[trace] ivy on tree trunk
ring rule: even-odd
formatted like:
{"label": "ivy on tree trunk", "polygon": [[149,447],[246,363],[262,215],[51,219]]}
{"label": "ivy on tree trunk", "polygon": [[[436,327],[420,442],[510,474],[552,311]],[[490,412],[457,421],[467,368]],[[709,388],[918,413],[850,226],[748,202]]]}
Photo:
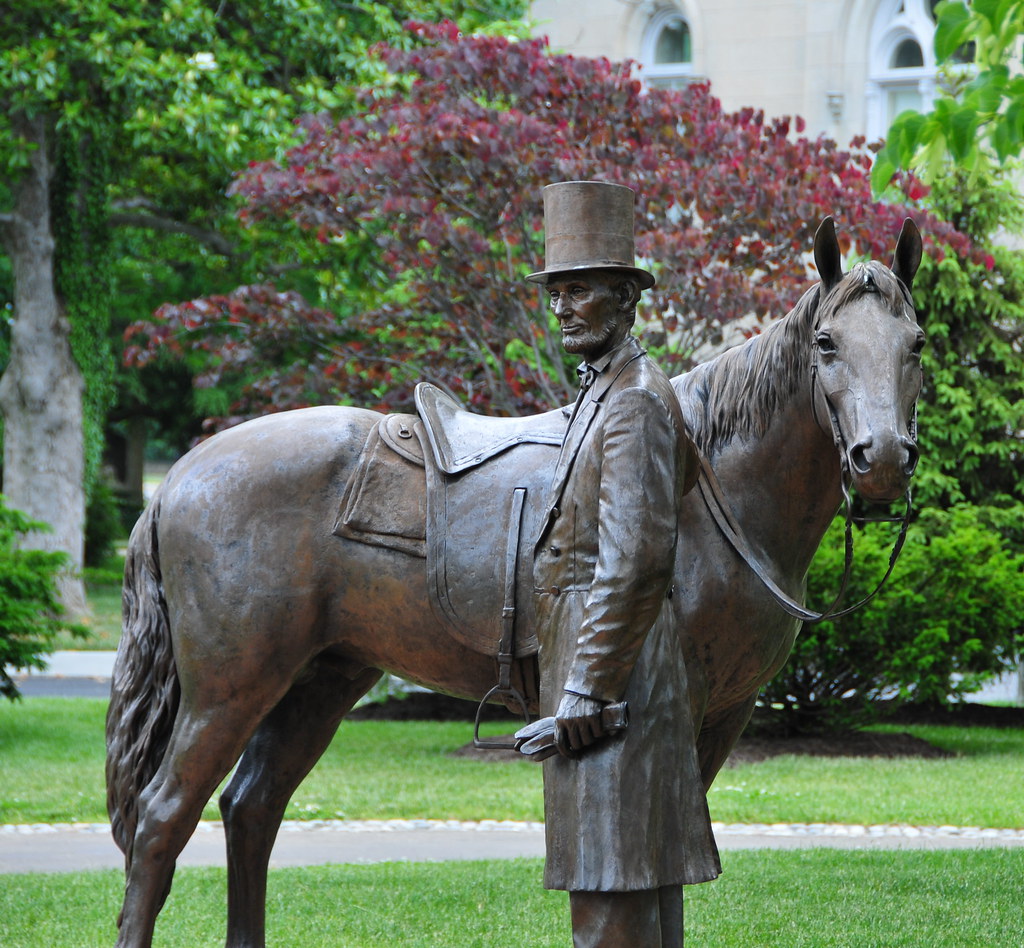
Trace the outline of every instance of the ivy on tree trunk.
{"label": "ivy on tree trunk", "polygon": [[67,552],[71,562],[59,578],[60,598],[72,619],[86,614],[87,608],[81,576],[85,511],[83,480],[82,420],[83,380],[70,346],[70,327],[54,287],[54,248],[49,197],[52,169],[49,155],[53,131],[42,116],[16,116],[18,132],[31,144],[27,167],[13,184],[14,209],[5,219],[4,238],[14,275],[16,320],[12,323],[10,360],[0,382],[0,401],[5,419],[3,490],[11,506],[54,529],[29,533],[21,544],[27,549]]}
{"label": "ivy on tree trunk", "polygon": [[54,276],[56,291],[70,326],[69,346],[83,377],[84,486],[87,503],[91,500],[102,466],[107,416],[115,395],[113,381],[115,361],[109,336],[112,304],[112,276],[108,198],[109,172],[109,134],[96,119],[88,126],[65,126],[57,131],[51,198],[52,227],[55,241]]}

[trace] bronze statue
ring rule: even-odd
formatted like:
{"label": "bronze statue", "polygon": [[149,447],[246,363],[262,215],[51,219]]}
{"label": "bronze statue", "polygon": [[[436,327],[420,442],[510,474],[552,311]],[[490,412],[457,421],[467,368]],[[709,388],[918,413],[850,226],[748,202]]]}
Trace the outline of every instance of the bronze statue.
{"label": "bronze statue", "polygon": [[[541,713],[556,718],[555,744],[561,753],[545,759],[546,887],[568,890],[576,947],[682,946],[682,885],[715,879],[720,870],[698,764],[685,663],[671,600],[678,526],[683,495],[696,478],[696,458],[672,385],[631,334],[641,289],[654,285],[652,274],[633,266],[633,193],[628,187],[592,181],[556,183],[545,188],[546,268],[528,278],[544,284],[568,351],[581,356],[581,388],[557,462],[534,560]],[[630,714],[628,728],[606,736],[601,716],[605,706],[624,701]]]}
{"label": "bronze statue", "polygon": [[[493,689],[499,652],[510,684],[534,702],[535,644],[528,608],[532,549],[568,419],[561,410],[531,419],[488,419],[455,410],[423,389],[427,421],[352,408],[326,407],[277,414],[233,428],[205,441],[174,466],[133,531],[125,566],[124,619],[107,722],[108,805],[115,840],[126,856],[126,887],[117,943],[123,948],[148,946],[180,852],[219,782],[238,763],[221,801],[228,846],[228,947],[264,945],[266,872],[276,832],[290,796],[330,742],[342,718],[385,670],[440,691],[478,700]],[[908,291],[922,251],[916,227],[905,225],[892,268],[866,263],[845,276],[830,220],[819,229],[814,251],[821,279],[786,317],[743,345],[671,382],[689,430],[739,529],[780,587],[800,599],[807,567],[849,484],[868,500],[891,502],[905,490],[918,456],[909,424],[922,379],[917,355],[921,340]],[[682,501],[671,605],[684,647],[702,781],[709,787],[746,722],[760,687],[784,662],[799,627],[725,537],[704,502],[704,478]]]}

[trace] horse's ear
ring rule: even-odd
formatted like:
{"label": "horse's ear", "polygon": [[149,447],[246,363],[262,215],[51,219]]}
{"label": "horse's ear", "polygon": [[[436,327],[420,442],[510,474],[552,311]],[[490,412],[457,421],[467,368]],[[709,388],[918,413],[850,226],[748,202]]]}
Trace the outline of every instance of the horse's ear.
{"label": "horse's ear", "polygon": [[822,284],[821,297],[822,301],[828,294],[843,278],[841,253],[836,235],[833,218],[829,216],[822,221],[816,233],[814,243],[814,259]]}
{"label": "horse's ear", "polygon": [[904,222],[897,243],[891,268],[894,273],[907,287],[908,291],[912,289],[913,281],[922,259],[922,240],[920,232],[913,220],[908,217]]}

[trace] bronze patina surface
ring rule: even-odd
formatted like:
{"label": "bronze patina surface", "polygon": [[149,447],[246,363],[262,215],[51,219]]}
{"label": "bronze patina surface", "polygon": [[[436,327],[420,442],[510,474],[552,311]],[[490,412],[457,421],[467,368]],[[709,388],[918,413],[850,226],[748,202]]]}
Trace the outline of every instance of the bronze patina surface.
{"label": "bronze patina surface", "polygon": [[[580,356],[581,387],[544,504],[544,524],[534,550],[535,621],[539,645],[541,714],[554,716],[557,753],[544,761],[546,847],[545,886],[569,890],[574,945],[614,948],[636,945],[667,948],[682,944],[681,885],[714,879],[720,870],[698,763],[685,660],[671,598],[681,505],[697,459],[670,382],[631,335],[642,287],[652,284],[633,264],[633,191],[604,182],[569,182],[544,188],[546,230],[559,234],[559,241],[548,240],[544,284],[567,351]],[[603,709],[621,701],[629,708],[629,727],[610,735],[604,730]],[[621,264],[611,269],[592,262],[611,259]]]}
{"label": "bronze patina surface", "polygon": [[[495,659],[454,639],[431,610],[427,561],[422,555],[334,536],[341,500],[379,413],[330,406],[278,414],[230,429],[206,441],[175,465],[132,534],[126,563],[124,629],[114,675],[108,723],[108,796],[114,836],[126,856],[126,887],[118,945],[148,946],[180,852],[220,780],[239,764],[221,801],[228,842],[228,946],[264,945],[264,904],[269,854],[288,799],[331,740],[342,718],[385,670],[447,693],[479,700],[495,683]],[[889,502],[904,491],[917,458],[909,422],[922,379],[918,358],[921,336],[908,292],[921,253],[920,238],[912,224],[904,228],[892,268],[870,262],[844,276],[832,224],[821,229],[814,250],[821,279],[790,313],[762,334],[671,383],[691,437],[716,473],[736,521],[782,588],[801,599],[804,573],[840,502],[840,461],[846,460],[855,488],[866,499]],[[670,606],[683,646],[701,779],[709,787],[747,720],[759,688],[784,662],[800,624],[783,611],[720,533],[695,490],[681,500]],[[508,526],[480,518],[468,542],[491,564],[495,583],[505,575]],[[496,456],[492,485],[516,486],[516,448]],[[829,418],[833,412],[843,438],[834,445]],[[552,473],[560,452],[549,450]]]}

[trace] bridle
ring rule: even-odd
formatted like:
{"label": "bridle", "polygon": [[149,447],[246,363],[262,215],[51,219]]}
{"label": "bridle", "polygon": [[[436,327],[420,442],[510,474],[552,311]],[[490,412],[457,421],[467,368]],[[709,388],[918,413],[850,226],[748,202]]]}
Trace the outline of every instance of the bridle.
{"label": "bridle", "polygon": [[[807,609],[781,589],[751,548],[733,514],[716,475],[707,458],[697,450],[700,466],[698,486],[704,502],[720,530],[735,551],[756,575],[783,610],[793,617],[812,624],[845,616],[864,606],[877,595],[891,575],[904,544],[912,513],[911,491],[908,487],[905,496],[905,514],[895,517],[854,517],[851,493],[852,481],[846,439],[843,434],[835,406],[819,380],[817,354],[811,364],[810,398],[814,420],[823,431],[830,432],[840,459],[840,484],[844,506],[845,534],[844,571],[839,590],[831,604],[822,613]],[[854,559],[853,525],[870,522],[901,522],[900,530],[890,555],[887,570],[871,593],[855,604],[839,609],[839,605],[848,587]],[[818,417],[816,394],[820,394],[828,410],[829,424],[826,429]],[[916,445],[917,437],[916,402],[910,422],[910,436]]]}

